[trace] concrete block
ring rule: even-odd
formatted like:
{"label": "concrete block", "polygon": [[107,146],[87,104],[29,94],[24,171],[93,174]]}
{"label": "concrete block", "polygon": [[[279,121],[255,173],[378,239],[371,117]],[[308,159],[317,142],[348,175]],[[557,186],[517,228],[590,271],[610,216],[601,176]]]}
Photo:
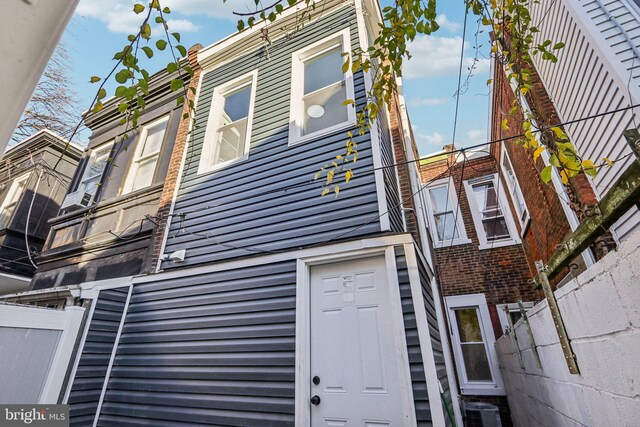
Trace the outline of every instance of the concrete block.
{"label": "concrete block", "polygon": [[594,389],[586,387],[583,387],[581,390],[584,394],[590,419],[588,424],[594,426],[618,426],[621,422],[615,400],[611,394],[603,392],[600,392]]}
{"label": "concrete block", "polygon": [[584,315],[585,325],[590,336],[599,336],[620,331],[628,328],[630,322],[624,310],[622,310],[623,304],[613,284],[613,280],[610,274],[606,273],[601,275],[595,280],[586,285],[581,287],[575,294],[580,310]]}
{"label": "concrete block", "polygon": [[622,302],[622,307],[626,314],[630,324],[636,327],[640,327],[640,253],[637,253],[621,260],[617,269],[611,272],[616,290]]}
{"label": "concrete block", "polygon": [[533,350],[529,349],[522,352],[522,356],[525,367],[527,373],[539,375],[543,375],[543,369],[539,367],[533,353]]}
{"label": "concrete block", "polygon": [[576,339],[589,336],[589,332],[587,328],[587,322],[585,321],[584,314],[581,310],[576,295],[576,291],[566,294],[563,299],[558,300],[558,304],[569,339]]}
{"label": "concrete block", "polygon": [[542,346],[558,343],[558,338],[552,318],[548,306],[547,308],[537,313],[534,317],[530,318],[530,323],[536,344]]}
{"label": "concrete block", "polygon": [[563,413],[580,424],[583,425],[588,425],[590,417],[583,394],[581,392],[581,386],[569,383],[560,383],[556,385],[561,390],[563,405],[564,403]]}
{"label": "concrete block", "polygon": [[629,398],[619,397],[614,399],[615,403],[620,419],[620,425],[625,426],[634,427],[640,425],[640,398]]}

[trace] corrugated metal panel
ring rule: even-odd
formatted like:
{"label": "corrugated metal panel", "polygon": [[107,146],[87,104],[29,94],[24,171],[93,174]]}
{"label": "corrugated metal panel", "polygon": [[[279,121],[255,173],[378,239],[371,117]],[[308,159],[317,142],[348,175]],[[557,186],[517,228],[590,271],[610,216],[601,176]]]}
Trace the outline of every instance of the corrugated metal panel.
{"label": "corrugated metal panel", "polygon": [[377,125],[380,138],[381,153],[383,166],[390,166],[383,169],[384,181],[387,205],[391,227],[391,231],[400,232],[405,231],[401,208],[401,197],[399,193],[398,186],[397,170],[395,165],[392,142],[386,111],[382,110],[379,114]]}
{"label": "corrugated metal panel", "polygon": [[416,321],[405,255],[402,247],[398,247],[395,251],[403,314],[409,359],[414,400],[415,404],[418,426],[432,426],[426,380],[416,322]]}
{"label": "corrugated metal panel", "polygon": [[[533,56],[536,66],[562,121],[572,120],[640,103],[640,59],[637,55],[637,48],[640,37],[640,20],[633,6],[621,0],[606,1],[594,0],[563,0],[555,2],[541,2],[532,6],[532,21],[541,29],[535,40],[540,41],[547,39],[566,42],[558,57],[559,61],[555,64],[541,60],[539,56]],[[623,130],[637,126],[631,110],[588,120],[567,126],[567,130],[582,156],[598,162],[604,157],[617,160],[631,152],[622,135]],[[628,157],[611,168],[601,168],[594,182],[597,194],[604,196],[619,176],[634,159]],[[640,225],[640,211],[633,207],[630,213],[613,227],[621,240]]]}
{"label": "corrugated metal panel", "polygon": [[69,396],[68,402],[70,406],[70,424],[74,426],[92,426],[94,420],[113,347],[122,317],[128,293],[128,287],[100,291],[96,304],[71,390]]}
{"label": "corrugated metal panel", "polygon": [[[314,174],[323,165],[345,151],[346,130],[288,148],[289,103],[292,53],[318,40],[347,27],[351,29],[352,48],[359,45],[353,4],[349,5],[307,26],[289,38],[276,41],[268,48],[268,58],[263,50],[248,55],[205,74],[198,102],[197,122],[203,124],[194,130],[175,207],[175,214],[188,212],[184,218],[174,217],[164,253],[187,248],[187,259],[180,266],[194,265],[321,242],[340,235],[371,220],[368,225],[359,228],[348,237],[379,231],[377,198],[372,166],[370,134],[357,137],[359,156],[353,180],[341,189],[340,198],[320,197],[320,183],[312,183]],[[214,86],[258,68],[256,101],[249,159],[212,173],[196,175]],[[357,101],[364,101],[365,91],[362,72],[354,76]],[[170,261],[163,262],[163,268],[179,267]]]}

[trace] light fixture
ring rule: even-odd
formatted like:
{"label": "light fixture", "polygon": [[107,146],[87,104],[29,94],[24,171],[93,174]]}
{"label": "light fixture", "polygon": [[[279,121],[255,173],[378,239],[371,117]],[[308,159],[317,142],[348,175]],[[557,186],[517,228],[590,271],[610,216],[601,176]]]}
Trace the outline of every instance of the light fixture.
{"label": "light fixture", "polygon": [[307,114],[312,118],[318,118],[322,117],[325,113],[325,109],[321,106],[316,104],[309,106],[307,110]]}

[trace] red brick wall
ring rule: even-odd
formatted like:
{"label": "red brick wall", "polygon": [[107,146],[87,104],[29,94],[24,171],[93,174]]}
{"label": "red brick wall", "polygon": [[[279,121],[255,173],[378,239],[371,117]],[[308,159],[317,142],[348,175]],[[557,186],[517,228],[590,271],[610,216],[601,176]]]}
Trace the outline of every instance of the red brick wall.
{"label": "red brick wall", "polygon": [[[148,266],[148,271],[151,272],[155,271],[161,252],[165,229],[170,211],[173,198],[179,176],[180,169],[189,131],[190,119],[183,119],[180,123],[169,164],[164,187],[161,195],[158,213],[158,225],[155,229],[151,244],[152,248],[152,254]],[[198,44],[190,48],[188,52],[188,57],[189,63],[195,74],[192,76],[190,86],[197,86],[200,78],[201,68],[197,60],[197,53],[203,46]],[[189,100],[195,100],[195,95],[191,90],[187,90],[187,94],[182,114],[189,113]]]}
{"label": "red brick wall", "polygon": [[[421,179],[425,182],[439,178],[452,177],[466,233],[472,243],[435,249],[437,273],[443,296],[460,295],[476,293],[484,293],[490,305],[516,302],[517,300],[530,301],[537,299],[537,293],[532,290],[528,280],[533,277],[527,261],[523,246],[519,244],[497,248],[480,250],[478,236],[476,232],[467,198],[462,181],[497,173],[497,164],[493,156],[488,156],[463,162],[463,157],[459,153],[457,164],[446,160],[421,166]],[[503,334],[496,323],[498,335]],[[453,165],[449,172],[448,164]]]}

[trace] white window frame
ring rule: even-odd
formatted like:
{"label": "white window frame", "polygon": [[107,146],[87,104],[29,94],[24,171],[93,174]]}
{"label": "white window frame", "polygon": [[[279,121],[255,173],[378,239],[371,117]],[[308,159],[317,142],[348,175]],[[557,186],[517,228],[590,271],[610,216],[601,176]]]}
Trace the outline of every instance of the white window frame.
{"label": "white window frame", "polygon": [[[341,44],[343,52],[351,53],[350,29],[346,28],[334,34],[293,53],[292,58],[291,92],[290,107],[289,142],[289,147],[294,145],[353,126],[356,122],[356,113],[354,104],[347,105],[347,121],[308,134],[302,135],[304,116],[303,100],[304,94],[304,62],[325,52],[335,48],[337,44]],[[350,66],[344,76],[347,100],[355,100],[354,80]]]}
{"label": "white window frame", "polygon": [[[131,161],[128,173],[121,194],[126,194],[132,191],[134,184],[134,180],[141,162],[154,156],[158,156],[155,163],[154,174],[161,156],[162,149],[168,128],[168,122],[164,129],[163,139],[157,151],[146,155],[143,158],[141,155],[146,142],[148,130],[153,127],[169,120],[169,114],[160,118],[143,126],[138,139],[134,156]],[[137,191],[147,187],[142,187],[135,190]],[[150,185],[153,185],[153,179]]]}
{"label": "white window frame", "polygon": [[[500,185],[497,174],[492,174],[484,177],[467,180],[463,182],[477,235],[480,243],[479,248],[480,250],[496,248],[513,245],[521,243],[514,220],[513,219],[506,194],[504,190],[504,185]],[[509,232],[510,238],[496,241],[488,241],[487,237],[485,233],[478,205],[473,189],[473,185],[488,181],[492,181],[498,197],[499,204]]]}
{"label": "white window frame", "polygon": [[[425,188],[425,197],[428,211],[427,214],[429,227],[434,247],[439,248],[472,243],[472,241],[467,236],[456,192],[454,183],[452,178],[444,178],[435,181]],[[433,208],[429,191],[440,187],[444,187],[448,188],[449,200],[448,204],[453,212],[456,219],[456,225],[459,235],[457,239],[450,239],[440,240],[437,231],[437,229],[433,214]]]}
{"label": "white window frame", "polygon": [[[461,393],[464,395],[505,395],[505,392],[495,348],[495,337],[487,304],[486,299],[483,293],[444,297],[446,304],[453,350]],[[454,309],[476,308],[479,322],[488,359],[490,369],[493,381],[468,381],[461,347],[456,315],[455,317]]]}
{"label": "white window frame", "polygon": [[89,163],[97,157],[97,152],[103,150],[107,151],[107,157],[104,165],[106,167],[107,163],[113,147],[114,141],[111,141],[91,149],[91,152],[89,158],[86,163],[84,170],[76,191],[81,191],[85,193],[91,193],[92,200],[94,199],[97,192],[97,186],[91,191],[87,191],[87,181],[97,176],[101,176],[104,174],[104,166],[102,169],[99,175],[96,175],[89,177],[86,176],[88,171]]}
{"label": "white window frame", "polygon": [[[248,159],[249,155],[256,93],[258,70],[253,71],[217,86],[214,90],[203,143],[197,174],[201,174],[211,172]],[[212,164],[217,138],[220,119],[224,106],[224,95],[251,84],[251,91],[247,121],[247,126],[246,133],[242,155],[233,159],[220,163]]]}
{"label": "white window frame", "polygon": [[[506,149],[503,147],[501,151],[501,169],[507,186],[509,190],[510,196],[515,210],[518,215],[518,220],[521,227],[520,235],[523,236],[530,222],[530,216],[525,197],[522,191],[512,163]],[[519,193],[522,198],[524,205],[524,212],[520,212],[520,207],[516,193]],[[510,182],[509,175],[507,168],[511,169],[515,183],[515,186]]]}
{"label": "white window frame", "polygon": [[[9,204],[13,204],[16,206],[19,204],[21,195],[18,195],[14,202],[10,202],[8,201],[13,200],[21,183],[25,182],[25,186],[24,189],[26,189],[26,182],[29,178],[32,172],[28,172],[22,175],[21,175],[14,179],[5,197],[0,206],[0,213],[3,213]],[[4,228],[8,227],[12,217],[15,213],[15,208],[11,215],[11,217],[7,218],[7,223],[3,226]]]}
{"label": "white window frame", "polygon": [[[510,303],[508,304],[497,304],[496,306],[501,327],[501,331],[505,331],[509,327],[509,323],[505,311],[505,306],[510,313],[516,312],[520,312],[520,308],[518,303]],[[525,312],[534,307],[535,303],[533,302],[522,302]]]}

